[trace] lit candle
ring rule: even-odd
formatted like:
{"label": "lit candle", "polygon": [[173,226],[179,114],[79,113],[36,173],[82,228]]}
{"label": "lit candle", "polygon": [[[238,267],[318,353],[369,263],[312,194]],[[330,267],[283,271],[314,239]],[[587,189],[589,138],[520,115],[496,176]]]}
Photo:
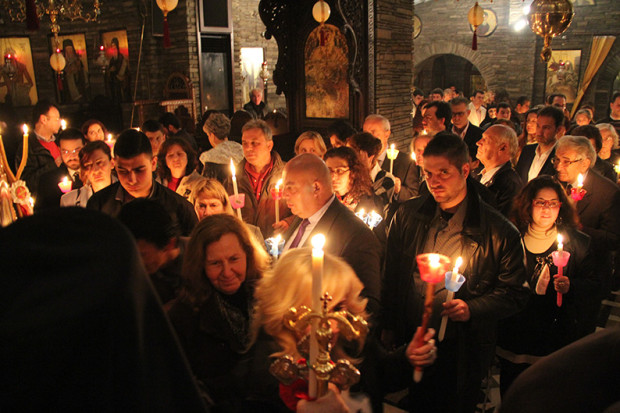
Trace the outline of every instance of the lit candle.
{"label": "lit candle", "polygon": [[[235,197],[238,197],[238,190],[236,176],[236,171],[234,163],[232,157],[230,161],[230,166],[232,177],[233,189]],[[238,218],[242,219],[241,211],[239,207],[236,210]]]}
{"label": "lit candle", "polygon": [[109,146],[111,151],[112,151],[115,143],[113,139],[113,137],[111,133],[108,133],[107,138],[106,136],[106,141],[105,141],[108,146]]}
{"label": "lit candle", "polygon": [[[563,276],[563,269],[567,264],[571,254],[568,252],[563,250],[563,238],[561,234],[558,234],[557,239],[558,243],[558,247],[557,251],[552,252],[552,257],[554,265],[558,268],[558,276]],[[562,295],[559,291],[557,294],[556,303],[558,307],[562,306]]]}
{"label": "lit candle", "polygon": [[620,160],[617,165],[614,166],[615,172],[618,174],[620,174]]}
{"label": "lit candle", "polygon": [[280,234],[279,233],[276,237],[272,237],[265,240],[269,247],[269,252],[272,257],[277,260],[278,257],[280,253],[280,243],[282,242],[282,238]]}
{"label": "lit candle", "polygon": [[27,125],[25,124],[23,124],[22,129],[23,131],[23,135],[24,139],[27,139],[29,135],[29,129]]}
{"label": "lit candle", "polygon": [[411,159],[415,162],[417,163],[417,160],[415,152],[411,152]]}
{"label": "lit candle", "polygon": [[60,121],[61,125],[61,128],[63,131],[66,130],[67,126],[67,123],[65,119],[61,119]]}
{"label": "lit candle", "polygon": [[580,188],[580,190],[583,186],[584,178],[582,174],[579,174],[578,177],[578,188]]}
{"label": "lit candle", "polygon": [[558,251],[561,252],[563,251],[563,238],[561,234],[558,234],[557,237],[558,247]]}
{"label": "lit candle", "polygon": [[584,178],[582,174],[578,174],[578,184],[576,188],[575,187],[571,188],[571,194],[570,192],[571,197],[575,202],[580,201],[581,201],[586,193],[586,191],[583,187]]}
{"label": "lit candle", "polygon": [[395,144],[391,144],[390,148],[386,151],[387,158],[390,159],[390,173],[393,173],[393,162],[396,158],[399,152],[396,148],[395,150]]}
{"label": "lit candle", "polygon": [[[459,275],[458,271],[463,262],[462,257],[459,256],[456,261],[455,265],[451,273],[447,274],[446,275],[446,281],[450,280],[446,283],[446,287],[448,291],[445,302],[450,302],[454,297],[455,292],[448,288],[457,283],[459,279]],[[447,325],[447,321],[448,317],[444,315],[442,318],[438,337],[439,341],[442,341],[444,337]]]}
{"label": "lit candle", "polygon": [[58,183],[58,185],[62,193],[66,193],[72,190],[72,181],[66,176],[65,176],[62,181]]}
{"label": "lit candle", "polygon": [[273,191],[272,195],[275,202],[275,220],[276,224],[280,221],[279,214],[279,199],[281,199],[282,195],[280,191],[280,187],[282,183],[282,179],[281,179],[276,182],[274,193]]}
{"label": "lit candle", "polygon": [[[324,234],[317,234],[311,238],[312,250],[312,311],[316,313],[321,313],[321,303],[322,287],[323,269],[324,255],[323,248],[326,240]],[[316,362],[319,350],[316,336],[316,332],[318,328],[318,319],[313,319],[311,326],[311,330],[309,354],[309,366],[313,366]],[[309,374],[308,393],[311,398],[317,398],[317,381],[316,374],[313,369],[309,369]]]}

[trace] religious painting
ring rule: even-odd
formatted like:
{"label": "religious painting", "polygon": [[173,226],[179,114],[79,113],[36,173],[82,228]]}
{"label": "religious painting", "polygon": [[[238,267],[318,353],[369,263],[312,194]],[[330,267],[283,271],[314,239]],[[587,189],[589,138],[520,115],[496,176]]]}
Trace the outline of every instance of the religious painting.
{"label": "religious painting", "polygon": [[305,65],[305,92],[306,118],[349,118],[349,94],[348,73],[349,67],[348,48],[345,36],[337,27],[329,24],[323,24],[314,29],[309,35],[305,45],[304,55]]}
{"label": "religious painting", "polygon": [[120,104],[122,102],[131,101],[131,74],[129,64],[129,58],[127,30],[117,30],[102,33],[102,44],[104,48],[107,62],[105,73],[106,96],[110,97],[114,103]]}
{"label": "religious painting", "polygon": [[[224,52],[203,52],[201,55],[201,77],[202,81],[201,88],[201,95],[202,103],[206,110],[228,111],[230,106],[229,93],[229,88],[230,80],[228,67],[229,55]],[[249,99],[249,94],[244,98]]]}
{"label": "religious painting", "polygon": [[413,20],[413,27],[414,39],[418,37],[420,35],[422,28],[422,23],[420,17],[416,15],[414,15]]}
{"label": "religious painting", "polygon": [[65,67],[59,79],[55,82],[58,100],[63,104],[74,103],[82,101],[88,101],[89,98],[88,93],[89,89],[88,76],[88,64],[86,42],[84,34],[70,34],[66,35],[58,35],[58,44],[53,36],[49,37],[50,47],[50,54],[59,49],[65,59]]}
{"label": "religious painting", "polygon": [[241,59],[240,64],[242,83],[242,95],[245,103],[249,98],[250,91],[254,89],[264,89],[263,80],[260,76],[262,65],[264,61],[264,51],[262,47],[241,47]]}
{"label": "religious painting", "polygon": [[[496,29],[498,24],[497,20],[497,16],[495,12],[491,9],[483,8],[483,21],[481,25],[477,29],[477,36],[482,37],[488,37],[492,35]],[[470,28],[473,33],[474,27],[470,23]]]}
{"label": "religious painting", "polygon": [[4,56],[0,66],[0,103],[5,103],[14,107],[23,106],[30,106],[36,104],[38,100],[30,42],[29,37],[8,37],[4,38],[0,38],[0,50]]}
{"label": "religious painting", "polygon": [[579,70],[580,66],[581,50],[553,50],[550,60],[547,64],[547,68],[545,88],[545,95],[558,94],[564,94],[567,99],[567,103],[570,104],[574,102],[578,91],[579,81]]}

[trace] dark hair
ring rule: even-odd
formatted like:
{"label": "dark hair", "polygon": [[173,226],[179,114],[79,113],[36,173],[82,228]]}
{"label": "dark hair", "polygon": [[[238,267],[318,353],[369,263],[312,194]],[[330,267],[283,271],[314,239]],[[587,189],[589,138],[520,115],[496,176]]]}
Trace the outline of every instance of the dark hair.
{"label": "dark hair", "polygon": [[552,105],[553,101],[556,97],[561,97],[565,99],[565,100],[567,99],[565,95],[563,94],[552,94],[547,97],[547,104]]}
{"label": "dark hair", "polygon": [[165,133],[165,129],[161,123],[155,120],[148,120],[143,123],[141,130],[144,132],[151,132],[151,133],[159,131],[163,133]]}
{"label": "dark hair", "polygon": [[564,120],[564,115],[562,110],[554,106],[545,106],[538,111],[538,117],[544,116],[545,117],[549,117],[553,119],[555,124],[556,128],[563,126]]}
{"label": "dark hair", "polygon": [[359,151],[364,151],[370,157],[378,155],[380,153],[382,146],[381,140],[375,137],[371,134],[367,132],[362,132],[353,135],[347,139],[347,143],[353,148]]}
{"label": "dark hair", "polygon": [[452,116],[451,107],[449,104],[443,101],[433,101],[426,106],[426,110],[436,106],[436,111],[435,116],[439,119],[444,119],[444,124],[446,128],[448,128]]}
{"label": "dark hair", "polygon": [[99,150],[103,151],[106,156],[111,160],[111,151],[109,146],[104,141],[96,140],[98,141],[87,142],[85,146],[80,150],[79,154],[80,166],[83,167],[83,166],[90,156],[95,150]]}
{"label": "dark hair", "polygon": [[472,96],[473,97],[474,97],[478,94],[483,94],[483,96],[485,92],[483,90],[477,89],[473,91]]}
{"label": "dark hair", "polygon": [[345,144],[347,139],[351,136],[358,132],[351,124],[351,123],[345,120],[336,120],[328,126],[326,135],[328,138],[335,134],[338,140]]}
{"label": "dark hair", "polygon": [[595,141],[594,148],[598,154],[602,147],[602,137],[600,131],[596,126],[592,125],[585,125],[581,126],[577,126],[571,131],[570,135],[575,136],[582,136]]}
{"label": "dark hair", "polygon": [[263,247],[259,245],[245,224],[233,215],[223,214],[216,214],[206,217],[198,223],[192,232],[185,252],[182,273],[185,282],[185,286],[182,293],[182,299],[187,299],[191,304],[198,306],[208,298],[214,291],[214,287],[205,275],[206,250],[211,244],[218,241],[226,234],[234,234],[237,238],[246,255],[246,282],[259,279],[267,268],[268,261],[266,253]]}
{"label": "dark hair", "polygon": [[423,91],[417,88],[415,88],[412,94],[414,97],[417,96],[424,96],[424,95]]}
{"label": "dark hair", "polygon": [[52,107],[59,110],[58,106],[47,99],[43,99],[38,101],[35,105],[33,109],[33,113],[32,122],[33,127],[39,122],[40,116],[45,115],[49,112]]}
{"label": "dark hair", "polygon": [[458,96],[451,100],[450,103],[451,106],[455,106],[460,104],[464,104],[467,106],[470,102],[468,99],[462,96]]}
{"label": "dark hair", "polygon": [[519,96],[516,101],[516,105],[521,105],[526,104],[524,103],[531,101],[529,100],[531,99],[526,96]]}
{"label": "dark hair", "polygon": [[577,228],[579,223],[579,219],[573,203],[568,197],[562,185],[554,177],[547,175],[542,175],[528,182],[514,199],[511,219],[523,235],[528,230],[528,226],[532,221],[532,203],[538,192],[542,189],[549,188],[555,191],[561,203],[558,220],[562,225]]}
{"label": "dark hair", "polygon": [[142,240],[153,244],[160,250],[164,248],[171,240],[180,236],[180,230],[175,218],[171,216],[161,204],[152,200],[143,198],[138,198],[122,206],[118,218],[129,230],[133,235],[136,240]]}
{"label": "dark hair", "polygon": [[174,138],[169,138],[163,142],[159,149],[159,152],[157,156],[158,166],[158,173],[161,178],[169,181],[172,177],[170,168],[166,165],[166,157],[167,153],[173,145],[179,145],[186,154],[187,156],[187,164],[184,176],[188,176],[196,169],[197,163],[197,156],[196,152],[185,139],[172,137]]}
{"label": "dark hair", "polygon": [[436,88],[434,89],[430,92],[431,96],[433,94],[439,94],[443,97],[444,95],[443,90],[440,88]]}
{"label": "dark hair", "polygon": [[167,112],[160,116],[159,121],[163,126],[167,128],[167,127],[171,125],[178,130],[181,126],[180,122],[176,115],[173,113]]}
{"label": "dark hair", "polygon": [[616,102],[614,101],[619,98],[620,98],[620,91],[617,91],[613,93],[611,98],[610,103]]}
{"label": "dark hair", "polygon": [[498,110],[503,108],[504,109],[511,109],[511,107],[509,103],[505,102],[499,102],[501,103],[497,104],[497,108]]}
{"label": "dark hair", "polygon": [[365,195],[369,196],[373,194],[372,184],[373,185],[368,168],[361,162],[357,153],[350,147],[343,146],[336,148],[332,148],[325,153],[324,160],[337,157],[345,160],[349,168],[350,176],[349,174],[350,189],[348,194],[357,202],[359,202],[360,198]]}
{"label": "dark hair", "polygon": [[464,164],[469,163],[469,150],[467,144],[458,136],[452,133],[443,131],[435,135],[428,143],[423,154],[424,158],[431,156],[439,156],[447,158],[449,162],[460,170]]}
{"label": "dark hair", "polygon": [[64,140],[80,140],[84,145],[86,141],[84,137],[84,136],[80,130],[75,128],[68,128],[64,130],[57,136],[56,141],[55,141],[58,146],[60,146],[60,142]]}
{"label": "dark hair", "polygon": [[105,126],[101,121],[94,119],[90,119],[88,120],[82,124],[81,129],[82,132],[85,137],[87,136],[89,128],[94,124],[98,124],[101,128],[104,134],[104,139],[108,132],[106,127]]}
{"label": "dark hair", "polygon": [[153,156],[152,148],[149,139],[143,132],[132,129],[125,129],[118,137],[114,146],[114,155],[117,157],[128,159],[144,154],[148,155],[149,157]]}

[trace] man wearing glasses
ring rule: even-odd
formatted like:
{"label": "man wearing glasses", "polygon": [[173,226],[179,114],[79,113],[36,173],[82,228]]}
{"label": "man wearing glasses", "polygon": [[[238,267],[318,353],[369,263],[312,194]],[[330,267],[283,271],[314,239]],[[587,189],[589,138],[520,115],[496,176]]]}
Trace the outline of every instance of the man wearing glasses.
{"label": "man wearing glasses", "polygon": [[77,189],[82,186],[82,182],[80,178],[80,173],[79,152],[85,144],[85,140],[84,136],[80,130],[74,128],[70,128],[61,132],[56,140],[60,152],[60,156],[62,163],[58,167],[43,174],[39,179],[37,196],[35,204],[35,211],[40,211],[46,209],[60,206],[60,199],[63,194],[58,185],[65,177],[72,182],[72,189]]}
{"label": "man wearing glasses", "polygon": [[[471,111],[468,107],[469,101],[463,97],[457,97],[451,101],[452,125],[451,131],[463,139],[468,146],[470,157],[472,161],[477,161],[477,143],[481,138],[483,133],[481,129],[470,122],[469,117]],[[479,165],[476,162],[474,169]]]}
{"label": "man wearing glasses", "polygon": [[551,161],[555,154],[555,147],[556,143],[566,132],[564,125],[564,115],[560,109],[554,106],[545,106],[538,112],[536,132],[536,137],[537,145],[526,145],[522,151],[515,169],[519,175],[524,184],[541,175],[554,175],[555,171]]}
{"label": "man wearing glasses", "polygon": [[[585,192],[582,199],[577,201],[575,206],[582,226],[581,230],[592,237],[592,250],[599,254],[598,262],[603,264],[599,267],[605,271],[600,275],[603,282],[602,298],[609,293],[613,270],[612,261],[613,254],[618,252],[620,245],[620,190],[615,183],[602,176],[592,169],[596,159],[596,152],[587,138],[580,136],[564,136],[558,142],[553,160],[553,164],[557,172],[557,179],[567,185],[567,192],[570,196],[572,188],[579,189],[579,174],[583,176],[583,184],[582,188]],[[595,316],[599,309],[598,301],[595,307],[590,310]],[[591,325],[586,333],[593,332],[595,326]]]}

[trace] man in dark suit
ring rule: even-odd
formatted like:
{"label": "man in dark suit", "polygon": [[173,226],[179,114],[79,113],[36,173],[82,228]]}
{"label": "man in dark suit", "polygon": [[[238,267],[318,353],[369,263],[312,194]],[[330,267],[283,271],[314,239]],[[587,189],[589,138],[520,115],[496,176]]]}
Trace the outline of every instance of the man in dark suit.
{"label": "man in dark suit", "polygon": [[[592,169],[596,159],[596,154],[589,140],[581,136],[566,136],[560,139],[556,148],[555,167],[558,179],[567,185],[569,194],[572,188],[578,188],[578,178],[580,174],[584,177],[583,186],[585,193],[582,199],[576,202],[576,207],[582,226],[582,231],[591,236],[593,249],[603,255],[601,259],[610,263],[601,267],[612,268],[610,259],[613,252],[617,251],[620,245],[620,190],[615,183],[602,176]],[[608,286],[609,279],[611,272],[602,275],[604,286]]]}
{"label": "man in dark suit", "polygon": [[362,293],[368,300],[367,311],[372,314],[377,314],[379,309],[380,283],[380,246],[374,234],[353,212],[339,202],[333,193],[331,177],[329,170],[322,160],[313,154],[301,154],[287,163],[283,173],[283,194],[288,206],[296,217],[284,235],[285,243],[284,250],[310,245],[310,241],[313,235],[321,233],[326,237],[325,251],[342,258],[352,267],[364,285]]}
{"label": "man in dark suit", "polygon": [[552,106],[545,106],[538,112],[536,132],[536,137],[537,145],[527,145],[523,148],[515,169],[524,184],[540,175],[555,175],[555,170],[551,161],[555,155],[555,144],[566,132],[564,125],[564,114],[559,108]]}
{"label": "man in dark suit", "polygon": [[[476,144],[482,136],[482,129],[472,124],[468,119],[471,111],[468,107],[469,101],[463,97],[458,97],[450,101],[452,117],[452,122],[451,131],[465,141],[468,147],[470,156],[472,161],[477,161],[477,148]],[[473,165],[475,169],[478,165]]]}
{"label": "man in dark suit", "polygon": [[[400,180],[400,185],[396,182],[396,189],[400,186],[400,190],[396,192],[397,201],[404,201],[418,195],[420,171],[417,166],[406,153],[400,151],[393,163],[393,169],[392,174]],[[388,140],[391,134],[391,128],[389,120],[381,115],[371,114],[365,120],[363,126],[363,131],[370,133],[381,141],[382,145],[381,151],[376,160],[383,170],[390,171],[390,161],[387,157]]]}
{"label": "man in dark suit", "polygon": [[488,188],[495,195],[496,207],[505,217],[509,216],[512,206],[512,202],[514,198],[520,190],[522,185],[521,180],[513,168],[511,161],[517,151],[518,145],[517,137],[515,131],[511,128],[504,125],[493,125],[484,132],[482,138],[477,142],[478,150],[478,158],[484,167],[479,177],[480,182]]}
{"label": "man in dark suit", "polygon": [[38,187],[38,193],[35,206],[35,211],[40,211],[46,209],[60,206],[60,199],[63,193],[58,185],[65,177],[73,183],[71,189],[77,189],[83,186],[80,177],[80,171],[79,152],[85,144],[85,140],[84,136],[80,130],[73,128],[69,128],[60,133],[56,141],[59,147],[62,160],[62,164],[57,168],[43,174],[39,180]]}

